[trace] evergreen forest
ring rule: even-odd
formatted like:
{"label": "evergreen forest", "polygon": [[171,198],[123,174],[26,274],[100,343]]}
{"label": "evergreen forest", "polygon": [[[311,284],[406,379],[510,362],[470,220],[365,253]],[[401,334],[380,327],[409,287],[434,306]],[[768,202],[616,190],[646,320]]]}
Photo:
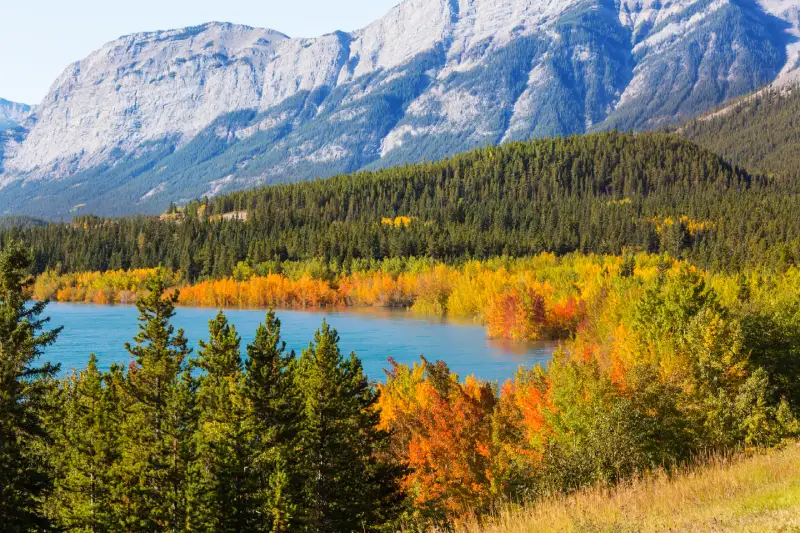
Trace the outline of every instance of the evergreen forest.
{"label": "evergreen forest", "polygon": [[[627,249],[656,253],[665,252],[705,268],[730,271],[762,265],[778,268],[793,264],[800,244],[800,218],[795,216],[800,200],[794,182],[752,174],[687,141],[670,135],[610,133],[517,143],[481,149],[440,162],[392,168],[288,185],[280,185],[190,202],[159,217],[101,218],[80,215],[68,222],[0,230],[0,242],[18,239],[35,252],[35,271],[75,272],[164,267],[179,271],[189,281],[228,277],[242,260],[253,268],[288,261],[319,259],[338,271],[348,271],[354,261],[423,256],[451,262],[464,258],[483,259],[503,255],[520,257],[544,252],[621,253]],[[400,217],[409,219],[402,223],[385,223]]]}

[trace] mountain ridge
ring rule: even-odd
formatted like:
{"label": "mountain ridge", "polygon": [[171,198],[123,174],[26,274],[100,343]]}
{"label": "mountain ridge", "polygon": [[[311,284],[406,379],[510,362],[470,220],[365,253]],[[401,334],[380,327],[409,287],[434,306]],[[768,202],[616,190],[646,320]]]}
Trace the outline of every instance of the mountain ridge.
{"label": "mountain ridge", "polygon": [[67,218],[76,212],[111,214],[161,211],[168,203],[263,184],[309,179],[345,172],[445,157],[470,148],[509,141],[610,129],[648,129],[688,118],[797,71],[798,0],[768,3],[725,0],[632,1],[406,0],[363,29],[294,40],[277,31],[224,23],[211,23],[184,29],[136,33],[111,42],[70,67],[56,81],[39,109],[25,121],[14,142],[6,142],[0,166],[0,211]]}
{"label": "mountain ridge", "polygon": [[11,129],[17,126],[33,111],[33,107],[26,104],[10,101],[0,97],[0,131]]}

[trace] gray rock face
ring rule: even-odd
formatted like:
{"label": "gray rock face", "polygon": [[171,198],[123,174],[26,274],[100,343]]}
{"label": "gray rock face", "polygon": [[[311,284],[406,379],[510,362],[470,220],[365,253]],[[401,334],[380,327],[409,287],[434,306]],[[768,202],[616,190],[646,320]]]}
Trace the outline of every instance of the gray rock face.
{"label": "gray rock face", "polygon": [[251,106],[259,100],[266,66],[278,43],[287,37],[274,31],[223,24],[208,24],[201,27],[130,35],[107,44],[83,60],[70,65],[55,82],[36,112],[37,122],[14,159],[12,167],[24,172],[47,166],[47,171],[39,176],[58,178],[105,160],[111,150],[133,150],[144,141],[174,134],[185,136],[196,133],[221,114]]}
{"label": "gray rock face", "polygon": [[312,178],[353,170],[442,157],[472,147],[546,135],[560,135],[612,128],[647,128],[687,118],[777,79],[790,79],[800,71],[798,0],[489,0],[406,0],[373,24],[352,33],[339,32],[313,39],[291,39],[275,31],[217,23],[186,29],[131,35],[112,42],[65,70],[34,114],[22,122],[27,132],[6,143],[0,173],[0,210],[58,217],[86,211],[109,214],[158,211],[168,203],[255,185]]}
{"label": "gray rock face", "polygon": [[32,112],[32,107],[28,105],[14,102],[1,98],[0,99],[0,131],[12,128],[18,125]]}

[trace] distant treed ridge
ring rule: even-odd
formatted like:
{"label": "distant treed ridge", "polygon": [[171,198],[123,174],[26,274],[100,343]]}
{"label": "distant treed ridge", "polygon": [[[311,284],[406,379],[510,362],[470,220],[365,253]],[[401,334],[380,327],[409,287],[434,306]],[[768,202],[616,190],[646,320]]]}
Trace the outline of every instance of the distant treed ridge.
{"label": "distant treed ridge", "polygon": [[66,272],[162,266],[178,270],[189,281],[230,275],[240,260],[255,267],[266,262],[320,258],[345,272],[354,261],[423,255],[447,261],[468,257],[523,256],[545,251],[615,253],[630,250],[669,253],[707,268],[730,270],[753,265],[781,266],[794,263],[800,244],[800,199],[769,179],[755,177],[725,162],[719,156],[675,136],[654,133],[636,134],[608,133],[526,142],[476,150],[442,161],[339,176],[312,182],[275,186],[195,201],[162,216],[113,219],[81,216],[66,224],[10,229],[0,233],[1,241],[16,236],[35,250],[37,272],[53,268]]}
{"label": "distant treed ridge", "polygon": [[796,181],[800,174],[797,162],[800,157],[800,123],[797,119],[800,114],[800,91],[795,87],[785,88],[771,88],[743,98],[703,117],[689,122],[676,130],[682,136],[720,155],[727,160],[744,167],[750,171]]}

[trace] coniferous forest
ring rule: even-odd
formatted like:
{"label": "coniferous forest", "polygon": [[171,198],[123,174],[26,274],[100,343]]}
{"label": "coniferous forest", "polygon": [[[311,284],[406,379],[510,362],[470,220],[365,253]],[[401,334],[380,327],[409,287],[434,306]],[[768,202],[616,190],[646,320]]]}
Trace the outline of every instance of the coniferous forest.
{"label": "coniferous forest", "polygon": [[[85,216],[57,224],[10,224],[0,231],[0,510],[3,532],[140,532],[170,531],[253,532],[448,531],[510,505],[539,501],[589,486],[608,487],[658,469],[671,472],[726,450],[778,448],[800,437],[800,225],[798,192],[793,180],[751,173],[690,142],[671,135],[612,133],[510,144],[477,150],[447,160],[248,191],[171,207],[163,216],[104,219]],[[547,366],[523,367],[503,384],[455,374],[431,353],[410,366],[387,360],[385,376],[366,376],[357,355],[341,353],[338,333],[324,322],[300,354],[286,350],[278,317],[269,310],[249,346],[220,310],[195,352],[172,321],[177,304],[244,307],[395,306],[432,314],[469,317],[486,325],[488,335],[516,339],[559,338],[560,344]],[[101,369],[93,356],[86,368],[67,373],[48,361],[47,349],[64,332],[48,323],[46,301],[136,302],[139,333],[122,347],[130,364]]]}
{"label": "coniferous forest", "polygon": [[690,121],[677,129],[676,133],[720,155],[726,160],[758,173],[793,182],[798,178],[797,158],[800,153],[800,128],[794,119],[800,110],[800,92],[792,86],[780,88],[768,88],[730,103],[704,117]]}
{"label": "coniferous forest", "polygon": [[[669,135],[611,133],[509,144],[470,152],[442,162],[398,167],[297,184],[275,186],[192,202],[162,217],[108,219],[80,216],[67,223],[18,228],[0,232],[0,240],[19,239],[34,250],[36,272],[54,269],[60,272],[97,271],[161,266],[180,271],[186,280],[211,279],[231,275],[240,260],[253,267],[288,260],[320,259],[340,270],[348,270],[354,261],[421,255],[443,260],[571,252],[620,253],[625,249],[669,253],[705,268],[732,270],[758,265],[785,266],[794,263],[800,240],[797,191],[792,183],[747,173],[691,143]],[[385,224],[383,219],[409,218],[408,224]]]}

